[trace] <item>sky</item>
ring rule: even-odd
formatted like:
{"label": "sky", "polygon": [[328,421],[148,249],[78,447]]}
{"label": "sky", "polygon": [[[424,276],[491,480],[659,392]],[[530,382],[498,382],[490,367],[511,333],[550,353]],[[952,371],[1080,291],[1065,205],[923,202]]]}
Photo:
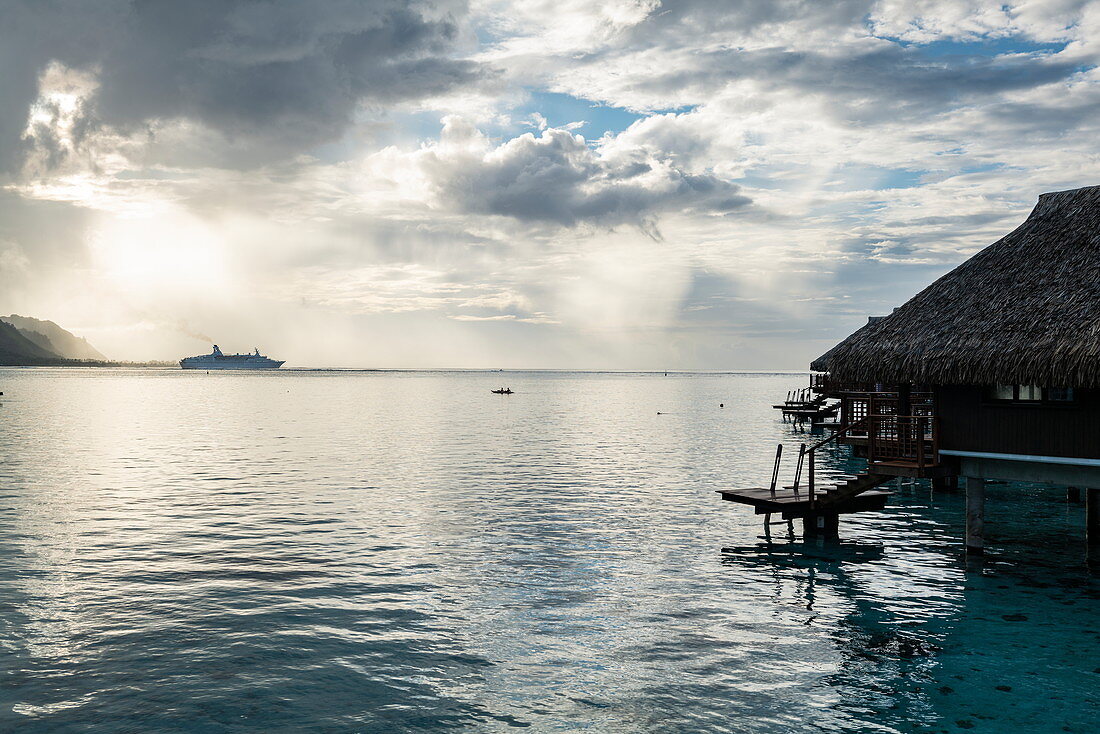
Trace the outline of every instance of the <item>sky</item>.
{"label": "sky", "polygon": [[261,350],[294,366],[742,370],[799,369],[874,315],[887,313],[936,278],[1020,224],[1042,192],[1100,184],[1100,3],[1077,0],[998,2],[927,0],[552,0],[351,1],[175,0],[0,0],[0,311],[54,320],[116,359],[176,359],[220,345],[224,351]]}

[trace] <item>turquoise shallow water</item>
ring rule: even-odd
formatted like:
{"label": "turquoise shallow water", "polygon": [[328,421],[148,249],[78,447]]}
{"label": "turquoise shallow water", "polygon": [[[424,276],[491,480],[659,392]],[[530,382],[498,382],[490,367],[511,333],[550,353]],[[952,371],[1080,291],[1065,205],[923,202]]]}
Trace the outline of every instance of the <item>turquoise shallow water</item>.
{"label": "turquoise shallow water", "polygon": [[[758,516],[716,498],[715,489],[767,481],[775,443],[805,440],[768,407],[804,379],[793,375],[668,375],[549,373],[352,373],[200,374],[171,371],[0,369],[0,732],[401,731],[474,730],[794,732],[1092,732],[1100,712],[1100,583],[1084,564],[1083,511],[1055,487],[992,485],[988,504],[989,557],[969,565],[962,556],[962,496],[902,486],[886,511],[843,519],[840,544],[803,544],[778,532],[766,543]],[[830,472],[857,467],[839,450],[824,463]],[[489,394],[501,382],[518,391],[510,397]]]}

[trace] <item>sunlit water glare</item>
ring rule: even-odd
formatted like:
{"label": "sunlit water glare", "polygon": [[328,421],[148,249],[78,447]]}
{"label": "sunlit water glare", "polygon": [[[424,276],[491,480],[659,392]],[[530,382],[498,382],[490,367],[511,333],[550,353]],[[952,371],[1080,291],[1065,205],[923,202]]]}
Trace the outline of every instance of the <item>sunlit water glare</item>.
{"label": "sunlit water glare", "polygon": [[[770,545],[750,509],[720,501],[714,490],[767,483],[777,441],[791,451],[808,439],[769,407],[805,380],[799,375],[368,372],[197,373],[168,370],[2,369],[0,378],[0,731],[430,731],[448,728],[619,731],[1087,732],[1100,717],[1100,584],[1085,567],[1082,505],[1067,504],[1063,488],[993,484],[988,502],[989,557],[978,565],[962,558],[962,495],[930,492],[926,485],[899,487],[887,510],[842,519],[840,544],[801,544],[777,525]],[[825,459],[825,472],[858,469],[842,449]],[[489,394],[503,384],[517,391],[509,397]]]}

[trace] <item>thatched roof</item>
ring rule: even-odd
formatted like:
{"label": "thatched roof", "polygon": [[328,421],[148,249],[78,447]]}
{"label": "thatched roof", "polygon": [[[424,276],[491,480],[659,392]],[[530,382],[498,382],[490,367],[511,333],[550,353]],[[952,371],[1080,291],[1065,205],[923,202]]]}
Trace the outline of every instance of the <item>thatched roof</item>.
{"label": "thatched roof", "polygon": [[1048,386],[1100,387],[1100,185],[1041,195],[1035,209],[1020,227],[980,252],[926,288],[887,317],[867,325],[826,354],[828,370],[834,378],[847,381],[935,384],[1033,384]]}
{"label": "thatched roof", "polygon": [[850,335],[844,340],[836,345],[810,363],[810,370],[818,372],[829,372],[829,362],[831,358],[843,345],[856,338],[866,329],[872,324],[886,317],[880,316],[869,316],[867,324],[861,327]]}

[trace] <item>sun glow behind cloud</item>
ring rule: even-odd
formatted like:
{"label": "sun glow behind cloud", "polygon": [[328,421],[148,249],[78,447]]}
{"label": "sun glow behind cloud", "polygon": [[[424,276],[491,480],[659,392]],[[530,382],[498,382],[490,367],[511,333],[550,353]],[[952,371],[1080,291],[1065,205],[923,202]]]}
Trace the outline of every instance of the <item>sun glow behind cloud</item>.
{"label": "sun glow behind cloud", "polygon": [[233,287],[226,256],[230,248],[214,226],[182,213],[147,217],[108,217],[90,235],[89,245],[94,269],[110,281],[125,295],[155,299],[197,291],[217,293]]}

